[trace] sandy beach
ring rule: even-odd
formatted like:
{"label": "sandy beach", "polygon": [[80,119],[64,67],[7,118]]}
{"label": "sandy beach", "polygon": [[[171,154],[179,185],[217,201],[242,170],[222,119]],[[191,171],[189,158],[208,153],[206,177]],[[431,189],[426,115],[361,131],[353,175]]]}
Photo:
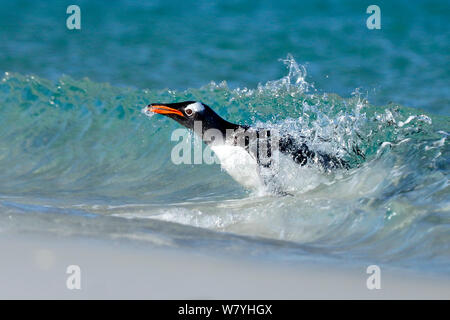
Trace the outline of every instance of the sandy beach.
{"label": "sandy beach", "polygon": [[[102,240],[40,236],[27,236],[11,235],[1,237],[0,252],[2,258],[0,264],[0,299],[7,299],[450,299],[450,278],[422,275],[408,271],[381,268],[381,290],[368,290],[366,286],[367,274],[364,266],[356,267],[342,267],[313,264],[263,263],[255,259],[232,257],[221,257],[216,254],[207,255],[191,251],[172,249],[168,250],[137,247],[126,243],[109,243]],[[67,277],[66,270],[69,265],[79,265],[81,272],[81,289],[69,290],[66,285]]]}

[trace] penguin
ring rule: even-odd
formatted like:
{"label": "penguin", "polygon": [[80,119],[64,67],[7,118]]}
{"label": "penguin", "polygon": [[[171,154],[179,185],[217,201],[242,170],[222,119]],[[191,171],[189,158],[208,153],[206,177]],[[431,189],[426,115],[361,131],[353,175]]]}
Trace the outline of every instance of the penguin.
{"label": "penguin", "polygon": [[206,104],[198,101],[185,101],[173,103],[150,103],[144,111],[163,115],[169,117],[188,129],[193,131],[200,136],[216,155],[222,167],[229,175],[246,188],[254,189],[262,185],[268,186],[270,190],[280,194],[287,194],[280,189],[279,184],[276,180],[275,161],[276,155],[281,154],[288,157],[296,164],[300,166],[315,165],[327,171],[335,169],[349,169],[347,162],[334,156],[311,150],[305,143],[299,141],[289,134],[281,135],[273,130],[232,123],[222,118]]}

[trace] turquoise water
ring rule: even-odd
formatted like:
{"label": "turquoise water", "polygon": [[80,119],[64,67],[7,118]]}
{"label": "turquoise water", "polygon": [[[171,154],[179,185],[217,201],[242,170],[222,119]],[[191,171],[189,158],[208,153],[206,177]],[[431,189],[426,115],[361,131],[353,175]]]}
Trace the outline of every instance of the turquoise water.
{"label": "turquoise water", "polygon": [[[232,1],[228,3],[151,1],[79,2],[82,14],[82,30],[70,31],[65,28],[65,2],[5,1],[0,7],[0,71],[4,72],[0,84],[0,232],[41,233],[128,240],[151,246],[181,247],[260,256],[278,260],[325,259],[379,263],[447,273],[450,260],[449,133],[449,56],[448,1],[379,2],[382,12],[382,30],[370,31],[365,26],[367,3],[339,1],[305,2]],[[351,171],[328,173],[300,170],[279,173],[288,185],[294,196],[259,195],[241,187],[216,165],[174,165],[169,158],[174,144],[169,137],[178,124],[161,116],[146,117],[139,111],[152,101],[202,100],[229,121],[272,127],[307,137],[311,147],[339,154],[353,165]]]}
{"label": "turquoise water", "polygon": [[379,106],[392,102],[445,115],[449,114],[449,36],[448,19],[450,12],[448,1],[376,1],[381,9],[381,30],[367,30],[366,25],[366,9],[374,1],[208,1],[157,1],[77,1],[70,3],[80,5],[82,18],[80,31],[70,31],[65,27],[67,2],[63,1],[6,1],[0,4],[0,70],[31,74],[54,80],[65,74],[77,79],[88,77],[94,81],[129,87],[161,89],[165,88],[183,90],[189,88],[197,88],[212,81],[220,82],[225,80],[232,87],[256,87],[258,83],[280,78],[285,74],[278,61],[289,53],[308,68],[308,80],[325,92],[348,96],[357,88],[369,93],[371,102]]}

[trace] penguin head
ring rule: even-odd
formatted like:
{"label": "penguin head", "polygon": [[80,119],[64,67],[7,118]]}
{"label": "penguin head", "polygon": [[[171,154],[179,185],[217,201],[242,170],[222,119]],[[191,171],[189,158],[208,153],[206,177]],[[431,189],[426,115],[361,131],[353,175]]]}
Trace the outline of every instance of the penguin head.
{"label": "penguin head", "polygon": [[200,122],[202,126],[202,131],[204,132],[209,129],[217,129],[223,132],[229,128],[234,128],[236,125],[227,122],[218,115],[207,105],[197,101],[183,101],[185,102],[169,103],[168,104],[162,103],[152,103],[147,106],[148,111],[164,115],[176,121],[187,128],[193,130],[195,122]]}

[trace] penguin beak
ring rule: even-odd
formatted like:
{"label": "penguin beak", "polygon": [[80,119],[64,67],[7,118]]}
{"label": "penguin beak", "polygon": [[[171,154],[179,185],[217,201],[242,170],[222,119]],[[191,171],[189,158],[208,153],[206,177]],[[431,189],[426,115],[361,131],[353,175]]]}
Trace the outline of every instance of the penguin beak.
{"label": "penguin beak", "polygon": [[148,105],[147,108],[147,110],[152,112],[155,113],[166,115],[169,114],[174,114],[184,117],[183,113],[180,111],[176,109],[172,108],[162,105]]}

